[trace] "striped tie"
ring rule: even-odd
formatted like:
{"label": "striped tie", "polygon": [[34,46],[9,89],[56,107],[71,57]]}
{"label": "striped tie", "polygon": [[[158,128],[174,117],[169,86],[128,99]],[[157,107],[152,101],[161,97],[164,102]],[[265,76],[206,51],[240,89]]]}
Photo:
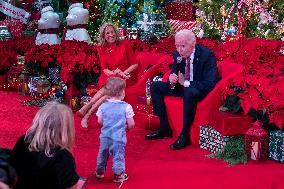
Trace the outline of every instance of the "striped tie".
{"label": "striped tie", "polygon": [[184,76],[185,80],[188,80],[189,82],[190,78],[190,60],[191,60],[189,56],[186,60],[185,71],[185,78]]}

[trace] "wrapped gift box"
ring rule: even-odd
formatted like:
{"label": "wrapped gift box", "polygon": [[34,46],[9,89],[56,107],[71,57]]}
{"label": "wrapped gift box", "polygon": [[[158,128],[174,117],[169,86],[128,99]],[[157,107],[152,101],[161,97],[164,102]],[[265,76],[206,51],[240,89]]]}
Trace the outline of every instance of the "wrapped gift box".
{"label": "wrapped gift box", "polygon": [[81,107],[81,101],[80,103],[81,98],[81,94],[80,92],[74,84],[73,84],[69,86],[68,87],[68,88],[65,94],[64,98],[64,102],[68,105],[69,105],[72,110],[75,111],[79,110]]}
{"label": "wrapped gift box", "polygon": [[233,136],[225,136],[213,128],[209,126],[200,126],[200,135],[199,142],[200,148],[207,150],[214,153],[224,148],[224,147]]}
{"label": "wrapped gift box", "polygon": [[186,21],[176,20],[170,19],[169,21],[168,19],[169,25],[170,25],[174,32],[175,33],[181,30],[186,29],[192,29],[195,25],[196,27],[196,22],[194,21]]}
{"label": "wrapped gift box", "polygon": [[269,159],[277,161],[281,161],[279,162],[284,163],[284,131],[278,130],[276,131],[274,131],[270,132],[269,141]]}
{"label": "wrapped gift box", "polygon": [[242,114],[236,114],[229,112],[224,112],[217,110],[215,110],[210,112],[209,121],[209,125],[223,135],[238,135],[245,134],[246,132],[252,125],[253,118],[251,116],[247,116]]}
{"label": "wrapped gift box", "polygon": [[153,114],[153,107],[151,105],[141,104],[137,104],[135,109],[140,112],[142,112],[146,114]]}
{"label": "wrapped gift box", "polygon": [[[151,130],[155,130],[159,128],[160,124],[159,117],[153,114],[153,109],[152,105],[147,105],[146,103],[141,104],[139,103],[140,101],[138,100],[138,105],[137,103],[136,107],[133,107],[135,111],[135,119],[137,126],[139,126],[141,128]],[[142,103],[143,101],[143,100],[141,101]]]}
{"label": "wrapped gift box", "polygon": [[49,68],[49,81],[50,79],[52,83],[55,83],[60,81],[61,80],[60,76],[60,72],[59,68],[55,67],[53,68]]}
{"label": "wrapped gift box", "polygon": [[7,78],[6,74],[2,74],[4,75],[0,75],[0,86],[3,86],[7,84]]}
{"label": "wrapped gift box", "polygon": [[194,9],[192,5],[192,2],[172,2],[168,4],[165,7],[167,18],[168,20],[171,19],[175,20],[190,21],[194,20],[193,15],[196,14],[192,12],[194,12]]}
{"label": "wrapped gift box", "polygon": [[30,92],[31,96],[36,95],[37,91],[37,84],[40,79],[40,77],[30,77],[28,85],[29,89],[29,94]]}

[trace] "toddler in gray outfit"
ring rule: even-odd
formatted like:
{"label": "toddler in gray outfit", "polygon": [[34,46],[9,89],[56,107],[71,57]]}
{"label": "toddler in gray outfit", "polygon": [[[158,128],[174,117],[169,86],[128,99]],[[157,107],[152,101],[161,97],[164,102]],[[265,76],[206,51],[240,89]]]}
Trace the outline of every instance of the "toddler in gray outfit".
{"label": "toddler in gray outfit", "polygon": [[131,105],[123,101],[125,94],[125,90],[126,84],[124,80],[120,78],[114,77],[109,78],[104,86],[104,93],[109,97],[107,101],[99,106],[96,116],[97,115],[99,124],[102,125],[100,137],[100,146],[97,159],[96,176],[99,179],[103,178],[109,156],[110,154],[113,159],[113,164],[112,168],[114,173],[114,182],[121,182],[127,180],[128,176],[125,172],[125,157],[126,135],[126,129],[131,129],[134,127],[135,123],[133,118],[134,114],[133,109]]}

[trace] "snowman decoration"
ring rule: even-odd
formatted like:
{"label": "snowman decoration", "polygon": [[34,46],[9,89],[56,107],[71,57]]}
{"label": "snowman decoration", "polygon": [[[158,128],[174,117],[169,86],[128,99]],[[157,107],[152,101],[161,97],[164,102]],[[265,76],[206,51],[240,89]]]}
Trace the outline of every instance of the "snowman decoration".
{"label": "snowman decoration", "polygon": [[71,4],[68,11],[68,16],[66,17],[67,25],[66,29],[65,40],[70,40],[81,41],[85,42],[90,43],[91,41],[90,37],[86,29],[87,24],[89,20],[89,12],[88,10],[83,8],[83,4],[81,3],[73,3],[75,4]]}
{"label": "snowman decoration", "polygon": [[47,6],[41,10],[41,17],[39,21],[38,19],[38,31],[35,42],[37,44],[35,45],[47,44],[51,45],[58,44],[60,43],[59,36],[58,37],[59,27],[60,23],[58,14],[54,12],[54,10],[51,6]]}

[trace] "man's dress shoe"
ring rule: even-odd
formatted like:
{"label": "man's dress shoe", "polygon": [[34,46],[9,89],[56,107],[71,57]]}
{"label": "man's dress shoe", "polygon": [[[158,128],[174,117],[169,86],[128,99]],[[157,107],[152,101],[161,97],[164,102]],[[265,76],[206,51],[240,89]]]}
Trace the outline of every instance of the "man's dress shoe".
{"label": "man's dress shoe", "polygon": [[157,131],[156,132],[149,134],[145,135],[145,138],[149,140],[154,140],[166,138],[170,138],[172,137],[172,133],[171,132],[167,132]]}
{"label": "man's dress shoe", "polygon": [[179,150],[184,148],[189,145],[190,145],[190,141],[189,137],[187,137],[182,135],[180,136],[179,136],[177,140],[172,144],[170,146],[171,149],[174,150]]}

